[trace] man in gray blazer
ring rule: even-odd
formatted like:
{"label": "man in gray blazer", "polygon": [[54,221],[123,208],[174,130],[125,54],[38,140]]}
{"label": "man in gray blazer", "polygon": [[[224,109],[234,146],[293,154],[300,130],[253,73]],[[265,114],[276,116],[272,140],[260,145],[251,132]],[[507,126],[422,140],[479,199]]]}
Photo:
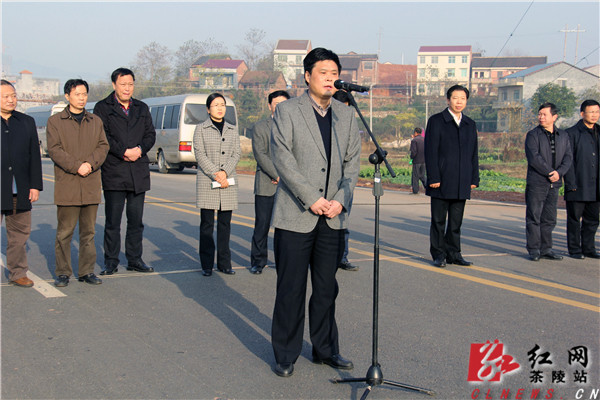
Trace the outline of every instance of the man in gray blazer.
{"label": "man in gray blazer", "polygon": [[306,288],[309,265],[313,292],[309,304],[309,317],[313,362],[341,369],[352,369],[354,365],[339,354],[338,333],[335,317],[335,300],[339,291],[335,275],[344,247],[343,231],[348,225],[347,212],[358,177],[360,158],[360,139],[353,110],[340,102],[331,99],[334,92],[334,81],[338,79],[341,68],[338,56],[330,50],[315,47],[304,59],[304,76],[309,90],[301,96],[281,103],[275,111],[271,137],[271,154],[280,179],[275,197],[273,224],[275,228],[274,246],[277,275],[277,287],[272,326],[272,342],[276,363],[274,373],[285,378],[293,374],[294,364],[301,353],[304,329]]}
{"label": "man in gray blazer", "polygon": [[254,274],[261,274],[268,261],[268,233],[271,221],[274,197],[279,179],[277,171],[271,159],[270,148],[271,127],[276,106],[291,97],[285,90],[277,90],[268,95],[268,107],[271,112],[271,116],[256,123],[253,128],[252,141],[253,154],[257,164],[254,184],[255,204],[255,223],[251,246],[251,267],[250,272]]}

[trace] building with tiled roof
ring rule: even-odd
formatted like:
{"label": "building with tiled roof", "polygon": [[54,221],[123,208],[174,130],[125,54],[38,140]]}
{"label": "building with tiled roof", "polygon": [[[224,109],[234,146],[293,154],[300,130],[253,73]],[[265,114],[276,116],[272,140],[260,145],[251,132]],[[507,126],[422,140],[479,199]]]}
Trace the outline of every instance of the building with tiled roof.
{"label": "building with tiled roof", "polygon": [[279,39],[273,52],[274,62],[274,70],[282,72],[286,81],[287,85],[291,87],[293,81],[294,81],[298,74],[303,75],[304,71],[303,64],[304,57],[312,50],[311,40],[295,40]]}
{"label": "building with tiled roof", "polygon": [[471,85],[470,89],[472,94],[484,96],[494,96],[498,94],[495,86],[500,78],[533,66],[547,63],[547,56],[517,57],[482,57],[474,55],[471,62]]}
{"label": "building with tiled roof", "polygon": [[377,66],[378,72],[377,84],[373,89],[373,96],[392,97],[398,97],[406,99],[407,104],[416,92],[417,65],[404,65],[398,64],[384,63]]}
{"label": "building with tiled roof", "polygon": [[472,48],[468,45],[462,45],[458,46],[420,46],[417,56],[417,95],[436,96],[444,95],[447,88],[455,84],[460,84],[468,87],[470,79],[470,68],[472,56]]}
{"label": "building with tiled roof", "polygon": [[[514,121],[521,121],[523,113],[527,106],[535,108],[539,105],[529,105],[530,99],[539,87],[548,83],[552,83],[572,89],[578,95],[590,88],[600,88],[600,77],[592,73],[565,62],[553,62],[534,66],[500,78],[497,86],[498,98],[493,107],[498,110],[498,121],[497,125],[499,131],[512,131],[516,125]],[[567,118],[572,116],[559,116]]]}
{"label": "building with tiled roof", "polygon": [[201,65],[194,65],[190,68],[189,77],[191,84],[196,87],[204,89],[219,90],[229,90],[237,88],[240,80],[248,69],[244,60],[220,59],[197,60],[204,61]]}
{"label": "building with tiled roof", "polygon": [[377,84],[377,74],[378,58],[377,54],[358,54],[354,52],[348,52],[350,53],[338,55],[342,68],[340,79],[344,80],[344,81],[361,85],[368,86]]}
{"label": "building with tiled roof", "polygon": [[240,80],[238,85],[239,89],[253,90],[267,92],[286,89],[287,84],[281,71],[247,71]]}

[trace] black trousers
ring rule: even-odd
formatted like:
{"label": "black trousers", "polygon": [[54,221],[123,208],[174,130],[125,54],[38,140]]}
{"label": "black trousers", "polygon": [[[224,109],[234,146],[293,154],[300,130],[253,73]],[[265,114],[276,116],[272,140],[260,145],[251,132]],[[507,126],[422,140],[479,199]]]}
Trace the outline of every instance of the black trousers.
{"label": "black trousers", "polygon": [[[215,256],[215,244],[213,236],[214,226],[214,210],[205,209],[201,209],[200,237],[199,240],[199,253],[201,264],[203,270],[212,270]],[[222,271],[231,270],[231,255],[229,243],[230,241],[230,232],[232,211],[224,211],[218,210],[217,215],[217,269]]]}
{"label": "black trousers", "polygon": [[314,354],[320,358],[327,358],[339,353],[338,332],[335,316],[335,301],[339,290],[335,275],[343,249],[343,230],[334,230],[328,226],[324,217],[320,217],[316,227],[310,233],[300,233],[279,229],[275,229],[274,242],[275,258],[277,273],[277,290],[272,325],[272,345],[277,363],[295,362],[301,353],[304,329],[307,276],[310,264],[310,274],[312,286],[312,294],[309,301],[309,321],[310,337]]}
{"label": "black trousers", "polygon": [[120,233],[123,210],[126,205],[126,215],[127,219],[125,245],[125,250],[126,258],[129,264],[135,264],[142,261],[142,246],[144,226],[142,222],[145,196],[145,192],[137,194],[132,191],[114,191],[104,190],[105,206],[104,253],[104,259],[105,266],[118,266],[120,249],[121,238]]}
{"label": "black trousers", "polygon": [[431,197],[431,215],[430,238],[430,252],[434,260],[439,257],[453,259],[459,256],[461,252],[460,235],[466,200],[461,200],[457,199],[453,200]]}
{"label": "black trousers", "polygon": [[569,254],[591,254],[596,252],[595,241],[595,235],[599,225],[600,206],[600,202],[590,202],[566,201],[567,219],[567,241]]}
{"label": "black trousers", "polygon": [[425,175],[426,173],[426,164],[422,163],[423,164],[412,164],[412,174],[411,178],[412,184],[412,192],[415,194],[419,192],[419,181],[422,182],[423,186],[426,187]]}
{"label": "black trousers", "polygon": [[549,184],[539,185],[532,185],[528,184],[526,187],[525,197],[526,203],[526,248],[530,255],[545,254],[552,250],[552,231],[556,225],[557,209],[557,204],[559,188],[553,187]]}
{"label": "black trousers", "polygon": [[251,244],[251,266],[259,266],[264,267],[268,261],[268,234],[271,221],[273,205],[274,203],[274,196],[265,196],[255,195],[255,224]]}

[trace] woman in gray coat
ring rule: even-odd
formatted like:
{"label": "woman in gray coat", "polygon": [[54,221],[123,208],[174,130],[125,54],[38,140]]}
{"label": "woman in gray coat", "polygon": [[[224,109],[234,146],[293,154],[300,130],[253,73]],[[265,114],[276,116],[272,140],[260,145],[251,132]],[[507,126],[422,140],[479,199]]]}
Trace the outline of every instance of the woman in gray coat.
{"label": "woman in gray coat", "polygon": [[218,93],[213,93],[207,99],[206,105],[209,116],[207,120],[197,126],[194,134],[193,143],[196,160],[198,165],[196,186],[197,190],[196,205],[201,211],[199,250],[203,276],[211,276],[214,262],[215,244],[213,239],[214,221],[214,210],[217,210],[217,270],[226,274],[235,274],[231,266],[231,257],[229,243],[232,211],[238,207],[238,183],[235,169],[240,157],[240,141],[237,127],[225,121],[226,103],[224,96]]}

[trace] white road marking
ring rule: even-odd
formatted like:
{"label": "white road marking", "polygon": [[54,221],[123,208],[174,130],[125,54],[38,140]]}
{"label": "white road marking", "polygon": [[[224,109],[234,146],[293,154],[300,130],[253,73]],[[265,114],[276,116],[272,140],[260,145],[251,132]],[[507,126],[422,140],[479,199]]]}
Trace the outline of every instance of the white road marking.
{"label": "white road marking", "polygon": [[[34,289],[47,298],[67,297],[67,295],[59,290],[55,287],[36,275],[28,270],[27,275],[34,283],[33,289]],[[5,260],[5,256],[3,254],[0,261],[1,267],[6,268]]]}

